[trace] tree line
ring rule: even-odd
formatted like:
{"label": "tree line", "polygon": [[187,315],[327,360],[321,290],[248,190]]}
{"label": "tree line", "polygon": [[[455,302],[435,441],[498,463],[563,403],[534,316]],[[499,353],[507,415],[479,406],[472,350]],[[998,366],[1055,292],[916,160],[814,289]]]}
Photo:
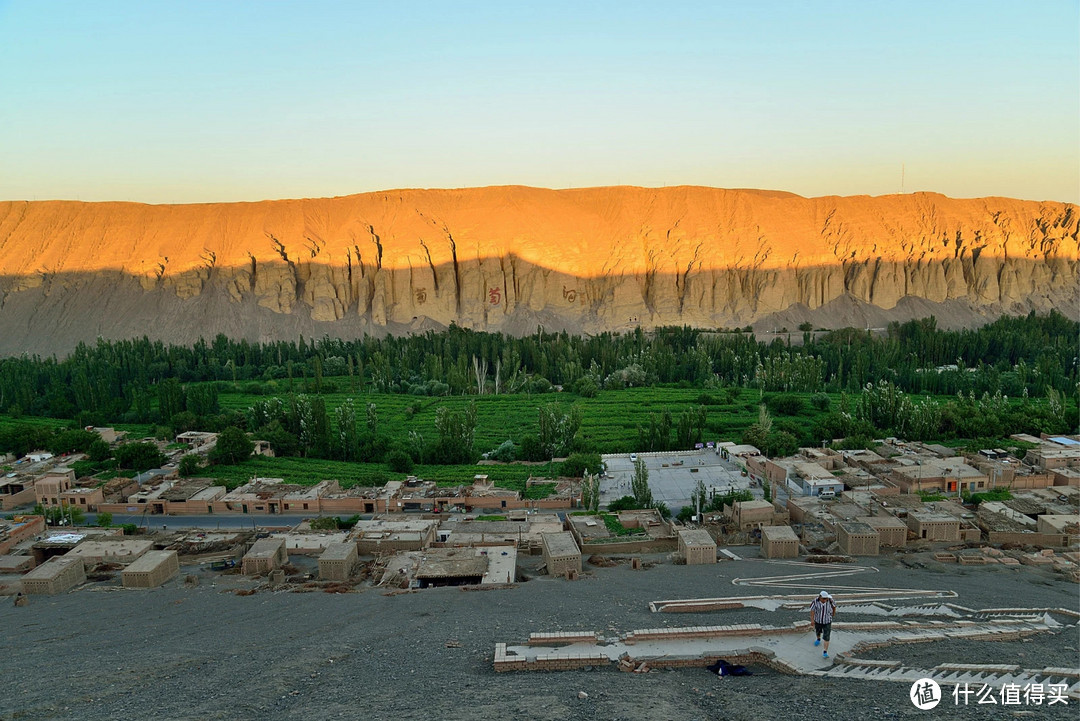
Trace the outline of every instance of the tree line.
{"label": "tree line", "polygon": [[816,333],[805,323],[800,332],[778,334],[769,343],[755,339],[754,333],[705,331],[686,327],[580,336],[539,332],[523,338],[451,327],[446,331],[399,337],[256,343],[221,336],[189,346],[167,345],[147,338],[80,344],[68,358],[25,356],[0,359],[0,412],[15,416],[26,415],[76,419],[82,425],[116,422],[171,422],[180,413],[180,422],[212,413],[216,403],[214,385],[190,385],[202,381],[230,381],[253,393],[261,392],[260,380],[286,381],[291,392],[319,395],[331,391],[445,395],[549,392],[557,386],[589,397],[602,389],[676,384],[691,387],[753,387],[765,392],[857,392],[867,384],[887,380],[909,394],[1001,393],[1017,398],[1026,390],[1033,397],[1043,397],[1051,389],[1072,397],[1077,388],[1080,325],[1055,311],[1046,316],[1003,317],[978,329],[943,330],[933,318],[891,324],[883,335],[852,328]]}

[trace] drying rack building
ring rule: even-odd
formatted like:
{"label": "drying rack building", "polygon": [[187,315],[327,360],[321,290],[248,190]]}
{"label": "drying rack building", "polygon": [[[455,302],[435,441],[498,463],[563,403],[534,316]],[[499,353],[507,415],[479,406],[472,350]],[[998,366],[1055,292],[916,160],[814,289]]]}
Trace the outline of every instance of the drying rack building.
{"label": "drying rack building", "polygon": [[125,588],[152,588],[160,586],[168,581],[179,573],[178,557],[176,551],[154,550],[146,553],[121,572],[122,583]]}

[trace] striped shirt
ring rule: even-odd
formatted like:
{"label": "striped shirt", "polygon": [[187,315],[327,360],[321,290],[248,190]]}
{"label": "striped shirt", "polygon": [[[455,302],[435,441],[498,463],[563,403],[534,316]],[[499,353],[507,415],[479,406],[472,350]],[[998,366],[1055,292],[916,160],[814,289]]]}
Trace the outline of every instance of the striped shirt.
{"label": "striped shirt", "polygon": [[815,623],[828,624],[832,622],[836,607],[833,599],[823,599],[819,597],[811,604],[810,609]]}

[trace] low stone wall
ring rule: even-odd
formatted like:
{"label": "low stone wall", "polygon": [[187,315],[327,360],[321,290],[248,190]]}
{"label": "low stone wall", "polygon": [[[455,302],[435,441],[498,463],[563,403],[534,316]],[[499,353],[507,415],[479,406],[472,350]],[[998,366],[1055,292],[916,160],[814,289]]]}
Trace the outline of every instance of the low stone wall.
{"label": "low stone wall", "polygon": [[533,646],[557,646],[568,645],[576,643],[598,643],[601,639],[600,634],[593,632],[565,632],[531,633],[529,638],[528,645]]}
{"label": "low stone wall", "polygon": [[677,538],[669,539],[650,539],[639,541],[588,543],[582,543],[581,550],[583,557],[594,554],[607,554],[662,553],[673,552],[677,550]]}
{"label": "low stone wall", "polygon": [[508,654],[506,643],[497,643],[494,660],[495,672],[523,671],[551,671],[576,670],[588,667],[603,666],[610,664],[610,659],[602,653],[593,651],[581,652],[558,651],[540,655],[536,659],[530,660],[515,654]]}
{"label": "low stone wall", "polygon": [[640,642],[663,640],[669,640],[704,639],[737,636],[757,636],[763,633],[806,633],[813,625],[808,621],[798,621],[787,627],[764,627],[759,624],[741,624],[722,626],[703,626],[651,629],[639,629],[626,634],[624,641],[628,646]]}
{"label": "low stone wall", "polygon": [[1002,544],[1011,544],[1027,546],[1058,547],[1068,547],[1068,537],[1062,534],[1022,533],[989,531],[987,535],[988,543],[997,545]]}

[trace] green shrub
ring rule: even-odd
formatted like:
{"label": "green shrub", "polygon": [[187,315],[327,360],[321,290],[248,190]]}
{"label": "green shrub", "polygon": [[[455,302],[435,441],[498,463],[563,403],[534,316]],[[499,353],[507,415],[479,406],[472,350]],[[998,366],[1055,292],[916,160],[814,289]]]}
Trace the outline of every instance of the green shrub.
{"label": "green shrub", "polygon": [[314,530],[323,530],[334,531],[339,529],[340,523],[339,519],[335,516],[325,516],[316,518],[310,520],[310,528]]}
{"label": "green shrub", "polygon": [[634,535],[642,535],[646,533],[646,530],[642,528],[627,528],[620,522],[615,514],[609,513],[603,513],[601,516],[609,532],[613,535],[620,537]]}
{"label": "green shrub", "polygon": [[403,473],[407,474],[411,473],[414,467],[414,462],[409,453],[402,449],[396,448],[387,455],[387,463],[391,471],[399,473]]}
{"label": "green shrub", "polygon": [[636,510],[642,508],[640,506],[632,495],[627,495],[613,501],[608,504],[608,511],[615,512],[625,510]]}
{"label": "green shrub", "polygon": [[599,453],[573,453],[560,465],[560,475],[564,477],[582,478],[585,473],[596,474],[603,470],[603,463]]}

